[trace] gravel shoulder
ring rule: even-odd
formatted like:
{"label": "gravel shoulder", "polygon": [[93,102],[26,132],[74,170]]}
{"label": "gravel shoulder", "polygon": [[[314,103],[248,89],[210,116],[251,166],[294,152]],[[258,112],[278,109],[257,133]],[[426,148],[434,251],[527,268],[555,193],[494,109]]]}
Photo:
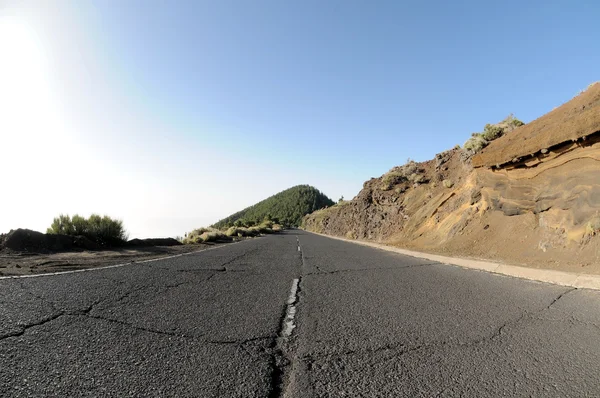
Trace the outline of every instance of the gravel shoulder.
{"label": "gravel shoulder", "polygon": [[75,251],[46,254],[5,252],[0,251],[0,276],[10,276],[27,275],[94,268],[141,261],[204,250],[228,243],[208,243],[176,246],[157,246],[128,248],[109,250],[87,251]]}

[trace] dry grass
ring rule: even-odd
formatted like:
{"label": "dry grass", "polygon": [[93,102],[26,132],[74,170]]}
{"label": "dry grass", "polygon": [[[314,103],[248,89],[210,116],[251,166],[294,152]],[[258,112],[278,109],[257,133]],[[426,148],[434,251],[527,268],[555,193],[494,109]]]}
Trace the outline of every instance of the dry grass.
{"label": "dry grass", "polygon": [[597,216],[593,218],[587,223],[586,228],[585,234],[588,236],[593,236],[597,235],[600,231],[600,217]]}
{"label": "dry grass", "polygon": [[248,227],[231,227],[223,231],[212,228],[198,228],[187,234],[185,238],[181,241],[185,244],[194,244],[210,242],[225,241],[229,241],[235,238],[254,237],[263,234],[268,234],[281,231],[283,227],[270,221],[265,221],[258,226]]}

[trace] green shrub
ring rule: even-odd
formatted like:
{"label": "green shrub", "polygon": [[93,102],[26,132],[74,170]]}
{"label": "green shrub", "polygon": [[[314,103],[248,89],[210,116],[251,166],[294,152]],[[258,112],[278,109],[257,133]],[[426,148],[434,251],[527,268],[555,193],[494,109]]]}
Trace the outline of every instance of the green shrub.
{"label": "green shrub", "polygon": [[260,228],[261,227],[269,229],[273,229],[272,228],[274,224],[273,221],[269,220],[265,220],[260,224]]}
{"label": "green shrub", "polygon": [[471,138],[468,139],[463,146],[464,149],[472,153],[476,153],[480,151],[486,146],[490,143],[488,141],[484,139],[482,135],[478,133],[473,133]]}
{"label": "green shrub", "polygon": [[463,148],[468,154],[472,155],[480,151],[488,145],[492,141],[497,139],[506,134],[511,132],[516,128],[525,124],[516,118],[511,114],[500,122],[496,124],[485,124],[483,133],[473,133],[471,138],[468,139],[463,146]]}
{"label": "green shrub", "polygon": [[208,232],[204,232],[200,237],[201,238],[203,242],[215,242],[221,240],[230,240],[230,237],[227,236],[223,233],[219,231],[212,231]]}
{"label": "green shrub", "polygon": [[242,236],[249,237],[254,237],[259,235],[260,233],[259,229],[256,227],[252,227],[248,228],[244,228],[242,231]]}
{"label": "green shrub", "polygon": [[241,236],[241,228],[239,228],[234,226],[229,228],[228,228],[225,233],[226,236],[231,237]]}
{"label": "green shrub", "polygon": [[481,135],[483,139],[487,141],[491,141],[496,139],[503,135],[504,131],[504,128],[498,125],[487,124],[484,126],[484,130]]}
{"label": "green shrub", "polygon": [[444,181],[443,179],[443,183],[444,187],[448,188],[452,188],[454,184],[453,183],[451,180],[445,179]]}
{"label": "green shrub", "polygon": [[418,172],[418,167],[417,163],[409,158],[406,164],[402,166],[401,167],[400,169],[403,176],[406,177],[413,174]]}
{"label": "green shrub", "polygon": [[199,228],[187,233],[183,241],[184,244],[203,243],[204,239],[203,234],[213,231],[212,229],[206,228],[202,227],[204,228]]}
{"label": "green shrub", "polygon": [[401,182],[407,178],[401,170],[395,170],[387,173],[382,177],[381,189],[385,191],[389,190],[395,185]]}
{"label": "green shrub", "polygon": [[101,216],[93,213],[88,219],[75,214],[72,218],[68,215],[61,214],[53,220],[53,222],[47,230],[47,234],[61,234],[75,236],[84,236],[100,244],[118,244],[126,241],[128,236],[121,220],[112,219],[108,216]]}
{"label": "green shrub", "polygon": [[424,175],[416,173],[413,173],[407,178],[411,181],[416,184],[418,184],[423,183],[426,179]]}
{"label": "green shrub", "polygon": [[193,235],[200,235],[206,232],[209,232],[215,230],[211,228],[202,227],[194,230],[189,233],[188,232],[188,236]]}
{"label": "green shrub", "polygon": [[260,226],[256,226],[249,228],[249,230],[256,234],[267,234],[272,232],[273,231],[269,228],[263,225],[258,225]]}
{"label": "green shrub", "polygon": [[525,123],[520,120],[516,118],[515,118],[513,114],[511,114],[501,122],[501,124],[504,123],[508,125],[508,126],[519,127],[524,125]]}
{"label": "green shrub", "polygon": [[[69,215],[60,214],[59,216],[54,218],[51,226],[47,229],[46,234],[57,234],[70,235],[74,235],[74,229],[72,221]],[[78,215],[75,216],[79,217]]]}

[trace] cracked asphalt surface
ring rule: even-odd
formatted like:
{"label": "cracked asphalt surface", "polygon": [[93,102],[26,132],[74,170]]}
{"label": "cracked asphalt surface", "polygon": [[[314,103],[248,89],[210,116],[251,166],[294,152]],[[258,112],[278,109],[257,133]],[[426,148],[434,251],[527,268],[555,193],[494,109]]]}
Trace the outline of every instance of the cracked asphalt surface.
{"label": "cracked asphalt surface", "polygon": [[[395,397],[600,396],[600,292],[556,286],[448,266],[297,231],[281,233],[176,258],[80,273],[0,280],[0,396],[174,396],[223,397]],[[283,323],[294,321],[291,337],[282,332]],[[298,279],[297,291],[290,293],[293,279]]]}

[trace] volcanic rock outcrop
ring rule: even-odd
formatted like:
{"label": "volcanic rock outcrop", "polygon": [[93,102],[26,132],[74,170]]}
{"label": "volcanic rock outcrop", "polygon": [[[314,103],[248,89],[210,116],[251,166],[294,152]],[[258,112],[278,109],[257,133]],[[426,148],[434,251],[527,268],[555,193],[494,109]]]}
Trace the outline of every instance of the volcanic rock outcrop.
{"label": "volcanic rock outcrop", "polygon": [[308,215],[304,220],[304,227],[308,230],[355,239],[373,240],[414,249],[457,255],[505,260],[522,264],[566,264],[572,267],[584,267],[600,264],[600,246],[595,237],[600,231],[600,84],[594,84],[573,99],[543,116],[493,141],[471,159],[459,147],[437,155],[433,160],[396,167],[380,177],[369,180],[354,199]]}

